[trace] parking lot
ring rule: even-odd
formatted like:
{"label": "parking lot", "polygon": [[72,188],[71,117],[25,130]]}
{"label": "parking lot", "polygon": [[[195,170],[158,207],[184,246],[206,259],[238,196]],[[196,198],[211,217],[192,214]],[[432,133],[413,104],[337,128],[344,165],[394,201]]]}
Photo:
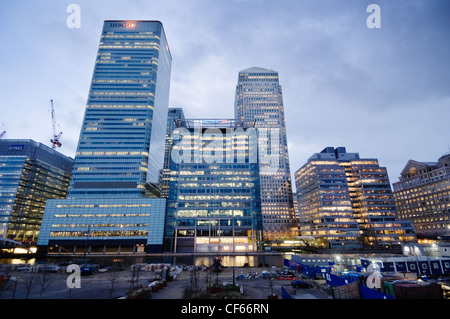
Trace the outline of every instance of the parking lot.
{"label": "parking lot", "polygon": [[[68,288],[68,279],[70,274],[61,269],[56,272],[36,273],[25,270],[15,270],[8,272],[6,277],[12,279],[2,286],[0,299],[101,299],[124,298],[131,289],[146,288],[152,283],[161,279],[161,271],[156,269],[145,269],[134,273],[130,268],[114,271],[110,269],[103,272],[97,271],[90,275],[80,277],[80,288]],[[281,288],[284,287],[295,299],[329,299],[328,294],[321,290],[319,281],[308,281],[315,285],[311,288],[303,288],[295,289],[290,285],[295,276],[282,277],[273,275],[263,278],[262,274],[268,272],[274,274],[277,270],[279,274],[283,269],[279,267],[274,269],[261,267],[253,268],[236,267],[231,269],[227,267],[220,272],[214,273],[206,269],[193,272],[186,268],[174,279],[168,281],[161,289],[152,292],[150,299],[184,299],[185,289],[190,288],[195,284],[195,289],[202,290],[213,281],[219,285],[236,284],[241,290],[241,298],[250,299],[266,299],[271,295],[282,298]],[[207,298],[215,298],[212,294]]]}

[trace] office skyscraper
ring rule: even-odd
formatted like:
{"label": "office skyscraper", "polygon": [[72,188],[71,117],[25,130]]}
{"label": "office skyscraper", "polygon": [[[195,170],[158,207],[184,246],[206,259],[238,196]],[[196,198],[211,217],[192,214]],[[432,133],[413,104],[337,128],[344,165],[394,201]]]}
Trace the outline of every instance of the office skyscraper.
{"label": "office skyscraper", "polygon": [[179,127],[173,134],[172,162],[165,235],[165,250],[176,252],[244,253],[262,251],[262,226],[259,167],[256,154],[252,154],[252,137],[256,141],[256,130],[246,128],[244,132],[240,133],[244,128],[236,126],[235,120],[189,120],[179,121]]}
{"label": "office skyscraper", "polygon": [[358,153],[347,153],[345,147],[327,147],[322,152],[312,155],[307,163],[295,173],[295,177],[300,215],[300,230],[302,235],[315,237],[322,244],[329,248],[350,249],[365,247],[389,247],[398,248],[401,243],[414,242],[416,239],[412,223],[398,219],[394,200],[386,168],[380,167],[377,159],[361,159]]}
{"label": "office skyscraper", "polygon": [[49,202],[44,217],[45,231],[38,239],[42,246],[64,247],[65,251],[79,252],[80,245],[84,248],[89,237],[89,251],[157,251],[162,248],[162,242],[165,208],[165,200],[159,198],[160,192],[158,185],[163,167],[171,68],[171,56],[162,24],[158,21],[105,21],[98,51],[77,150],[73,174],[67,199]]}
{"label": "office skyscraper", "polygon": [[396,202],[399,218],[403,220],[413,220],[418,238],[435,239],[439,237],[446,239],[450,237],[450,152],[441,156],[436,162],[422,162],[414,160],[409,160],[401,173],[399,181],[393,184],[394,192],[394,197]]}
{"label": "office skyscraper", "polygon": [[264,237],[269,240],[273,239],[290,237],[295,234],[296,226],[294,214],[292,190],[289,161],[282,90],[279,81],[278,72],[256,67],[239,72],[238,83],[236,88],[235,105],[235,120],[245,127],[255,127],[258,132],[258,149],[260,165],[262,214],[264,227]]}
{"label": "office skyscraper", "polygon": [[32,140],[0,140],[0,236],[9,239],[21,242],[27,245],[36,245],[47,199],[65,198],[67,194],[73,165],[73,159],[63,155],[47,146]]}
{"label": "office skyscraper", "polygon": [[163,166],[171,65],[171,57],[164,31],[161,23],[153,21],[105,21],[98,52],[79,141],[69,197],[75,197],[80,194],[90,196],[119,194],[123,196],[127,194],[134,195],[144,193],[144,185],[158,183],[161,170]]}

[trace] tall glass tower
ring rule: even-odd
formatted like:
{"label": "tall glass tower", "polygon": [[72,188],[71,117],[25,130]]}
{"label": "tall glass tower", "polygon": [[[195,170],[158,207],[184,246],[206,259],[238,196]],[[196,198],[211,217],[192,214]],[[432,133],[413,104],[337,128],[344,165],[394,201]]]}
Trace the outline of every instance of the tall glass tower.
{"label": "tall glass tower", "polygon": [[162,24],[158,21],[105,21],[102,32],[77,150],[72,178],[67,199],[47,202],[43,225],[38,244],[63,252],[89,252],[159,251],[162,247],[165,212],[165,199],[155,198],[160,196],[159,182],[163,167],[171,68],[171,56]]}
{"label": "tall glass tower", "polygon": [[245,127],[256,127],[258,134],[258,151],[260,164],[261,186],[261,202],[265,239],[287,238],[295,234],[296,226],[294,214],[291,179],[290,172],[282,92],[277,71],[254,67],[240,72],[236,89],[235,106],[235,119]]}
{"label": "tall glass tower", "polygon": [[99,47],[75,160],[75,164],[69,197],[107,195],[120,194],[121,196],[143,194],[146,186],[158,183],[161,170],[163,166],[171,64],[171,57],[164,31],[161,23],[154,21],[105,21]]}

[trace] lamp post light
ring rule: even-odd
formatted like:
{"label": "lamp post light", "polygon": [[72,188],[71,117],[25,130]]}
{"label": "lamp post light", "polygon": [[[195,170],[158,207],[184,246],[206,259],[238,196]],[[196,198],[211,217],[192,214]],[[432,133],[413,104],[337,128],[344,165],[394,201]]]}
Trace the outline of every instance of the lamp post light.
{"label": "lamp post light", "polygon": [[86,239],[84,253],[83,257],[85,260],[87,251],[88,246],[88,242],[90,235],[90,229],[91,225],[89,225],[87,230],[87,234]]}

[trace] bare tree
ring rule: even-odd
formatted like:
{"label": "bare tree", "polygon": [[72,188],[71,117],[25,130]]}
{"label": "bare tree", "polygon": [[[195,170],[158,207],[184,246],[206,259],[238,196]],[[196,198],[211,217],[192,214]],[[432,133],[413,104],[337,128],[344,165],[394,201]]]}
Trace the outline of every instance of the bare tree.
{"label": "bare tree", "polygon": [[131,266],[131,272],[130,287],[130,291],[133,291],[137,286],[138,288],[139,277],[141,269],[141,266],[138,264],[136,264]]}
{"label": "bare tree", "polygon": [[47,271],[43,271],[45,272],[41,272],[37,278],[37,284],[39,284],[40,288],[40,299],[42,299],[42,295],[44,291],[48,288],[55,277],[55,274]]}
{"label": "bare tree", "polygon": [[183,299],[190,299],[198,293],[199,287],[198,282],[199,280],[196,267],[192,267],[189,271],[190,271],[190,278],[185,289],[184,290],[183,295]]}
{"label": "bare tree", "polygon": [[119,276],[120,274],[120,270],[118,266],[116,265],[114,265],[110,268],[108,276],[111,281],[110,296],[112,299],[114,289],[114,285],[116,280]]}
{"label": "bare tree", "polygon": [[26,299],[28,299],[31,291],[36,285],[37,283],[36,273],[37,274],[35,271],[31,271],[25,279],[25,287],[27,292],[26,297]]}
{"label": "bare tree", "polygon": [[190,274],[190,287],[191,291],[196,292],[197,292],[198,288],[198,282],[197,269],[194,269]]}

